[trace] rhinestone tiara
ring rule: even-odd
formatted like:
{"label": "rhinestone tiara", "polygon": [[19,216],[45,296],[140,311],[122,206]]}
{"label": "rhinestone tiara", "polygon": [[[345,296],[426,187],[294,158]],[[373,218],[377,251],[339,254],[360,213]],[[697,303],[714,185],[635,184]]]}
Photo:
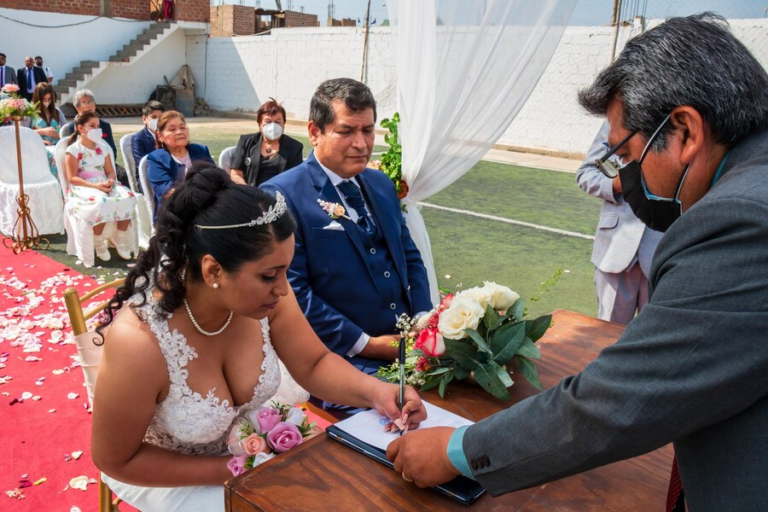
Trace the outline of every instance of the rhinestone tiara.
{"label": "rhinestone tiara", "polygon": [[269,207],[263,215],[255,219],[245,223],[230,225],[211,226],[209,225],[195,225],[195,227],[201,230],[206,229],[212,230],[219,229],[227,229],[245,227],[250,227],[272,223],[282,216],[287,210],[287,205],[284,197],[280,192],[276,192],[276,202],[273,206]]}

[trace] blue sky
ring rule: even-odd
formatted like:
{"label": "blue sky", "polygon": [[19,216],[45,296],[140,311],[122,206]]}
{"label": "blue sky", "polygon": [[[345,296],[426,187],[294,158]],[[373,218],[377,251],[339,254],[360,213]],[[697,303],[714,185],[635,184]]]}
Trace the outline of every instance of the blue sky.
{"label": "blue sky", "polygon": [[[685,15],[708,10],[716,11],[728,18],[761,18],[765,16],[768,0],[674,0],[623,0],[628,18],[632,18],[634,13],[642,13],[644,5],[646,17],[663,18],[679,15]],[[610,23],[613,0],[578,0],[570,23],[574,25],[600,25]],[[334,0],[336,18],[350,18],[364,20],[367,0]],[[318,15],[322,26],[327,18],[329,0],[292,0],[294,11],[303,6],[306,12]],[[388,17],[386,0],[371,0],[371,21],[376,19],[377,25]],[[261,6],[267,9],[275,7],[274,0],[261,0]],[[251,5],[256,0],[241,0],[244,5]],[[283,8],[287,7],[289,0],[282,0]],[[228,3],[239,3],[240,0],[224,0]],[[468,0],[469,3],[482,0]]]}

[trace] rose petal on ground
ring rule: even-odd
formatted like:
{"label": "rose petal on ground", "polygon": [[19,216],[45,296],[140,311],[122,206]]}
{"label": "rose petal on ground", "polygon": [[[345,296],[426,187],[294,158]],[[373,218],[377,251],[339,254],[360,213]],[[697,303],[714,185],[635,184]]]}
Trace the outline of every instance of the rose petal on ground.
{"label": "rose petal on ground", "polygon": [[34,482],[33,485],[38,486],[36,485],[41,485],[41,484],[46,482],[48,478],[44,477]]}
{"label": "rose petal on ground", "polygon": [[42,397],[40,395],[36,395],[32,397],[32,399],[33,401],[37,401],[41,400]]}
{"label": "rose petal on ground", "polygon": [[74,460],[79,460],[79,458],[83,455],[83,451],[75,451],[71,453],[72,458],[76,459]]}
{"label": "rose petal on ground", "polygon": [[71,400],[75,399],[79,397],[79,394],[73,392],[69,392],[71,393],[68,393],[67,398]]}
{"label": "rose petal on ground", "polygon": [[69,485],[71,489],[77,489],[82,491],[86,491],[89,483],[89,480],[87,476],[79,476],[70,480]]}
{"label": "rose petal on ground", "polygon": [[33,393],[29,392],[23,392],[21,396],[21,398],[25,400],[30,399],[34,396]]}
{"label": "rose petal on ground", "polygon": [[53,413],[56,412],[56,409],[49,409],[48,411],[49,413]]}

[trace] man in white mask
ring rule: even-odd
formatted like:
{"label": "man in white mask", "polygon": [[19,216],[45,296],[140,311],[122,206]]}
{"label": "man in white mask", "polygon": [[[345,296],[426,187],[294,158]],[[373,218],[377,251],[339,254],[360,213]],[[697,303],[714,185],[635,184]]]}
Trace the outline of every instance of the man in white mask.
{"label": "man in white mask", "polygon": [[141,184],[138,178],[138,167],[142,158],[146,155],[157,149],[155,132],[156,134],[158,120],[162,113],[166,111],[163,104],[157,101],[151,100],[145,104],[142,110],[142,120],[144,124],[144,128],[135,134],[131,142],[131,148],[135,164],[136,182],[141,192]]}
{"label": "man in white mask", "polygon": [[298,141],[288,136],[283,134],[286,118],[285,109],[275,100],[271,98],[258,109],[257,119],[261,132],[241,136],[232,159],[230,173],[234,182],[256,186],[265,182],[273,177],[298,165],[303,162],[303,145]]}

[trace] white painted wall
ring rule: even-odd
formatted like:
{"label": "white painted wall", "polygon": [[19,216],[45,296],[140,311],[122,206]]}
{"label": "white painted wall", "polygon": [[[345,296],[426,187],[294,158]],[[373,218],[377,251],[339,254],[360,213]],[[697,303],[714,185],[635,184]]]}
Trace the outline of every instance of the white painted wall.
{"label": "white painted wall", "polygon": [[184,29],[180,29],[173,32],[160,43],[150,49],[139,59],[128,65],[111,65],[89,82],[87,88],[91,90],[100,104],[142,104],[146,102],[156,86],[164,84],[164,75],[170,82],[186,61],[186,51],[187,43]]}
{"label": "white painted wall", "polygon": [[[17,69],[23,66],[23,59],[27,56],[41,55],[46,65],[51,68],[55,82],[62,78],[83,60],[107,60],[126,44],[149,26],[151,22],[143,21],[97,18],[90,16],[60,14],[54,13],[0,8],[0,52],[5,53],[8,59],[7,65]],[[29,23],[37,26],[29,26],[18,22]]]}
{"label": "white painted wall", "polygon": [[[363,30],[359,28],[322,28],[276,29],[271,35],[228,38],[187,37],[187,60],[197,80],[197,95],[203,97],[215,109],[225,111],[254,111],[271,96],[283,102],[289,116],[306,120],[311,96],[318,84],[326,79],[343,76],[360,79],[363,39]],[[516,147],[572,153],[584,153],[591,143],[602,121],[584,113],[578,105],[576,97],[579,89],[591,83],[597,73],[609,63],[613,30],[608,27],[568,27],[549,65],[526,104],[497,143]],[[371,29],[367,81],[377,99],[379,118],[389,116],[396,108],[396,82],[389,27]],[[768,19],[730,20],[731,29],[768,69]],[[640,32],[638,25],[622,28],[618,44],[619,50],[627,39]],[[651,20],[646,27],[656,26],[661,20]]]}

